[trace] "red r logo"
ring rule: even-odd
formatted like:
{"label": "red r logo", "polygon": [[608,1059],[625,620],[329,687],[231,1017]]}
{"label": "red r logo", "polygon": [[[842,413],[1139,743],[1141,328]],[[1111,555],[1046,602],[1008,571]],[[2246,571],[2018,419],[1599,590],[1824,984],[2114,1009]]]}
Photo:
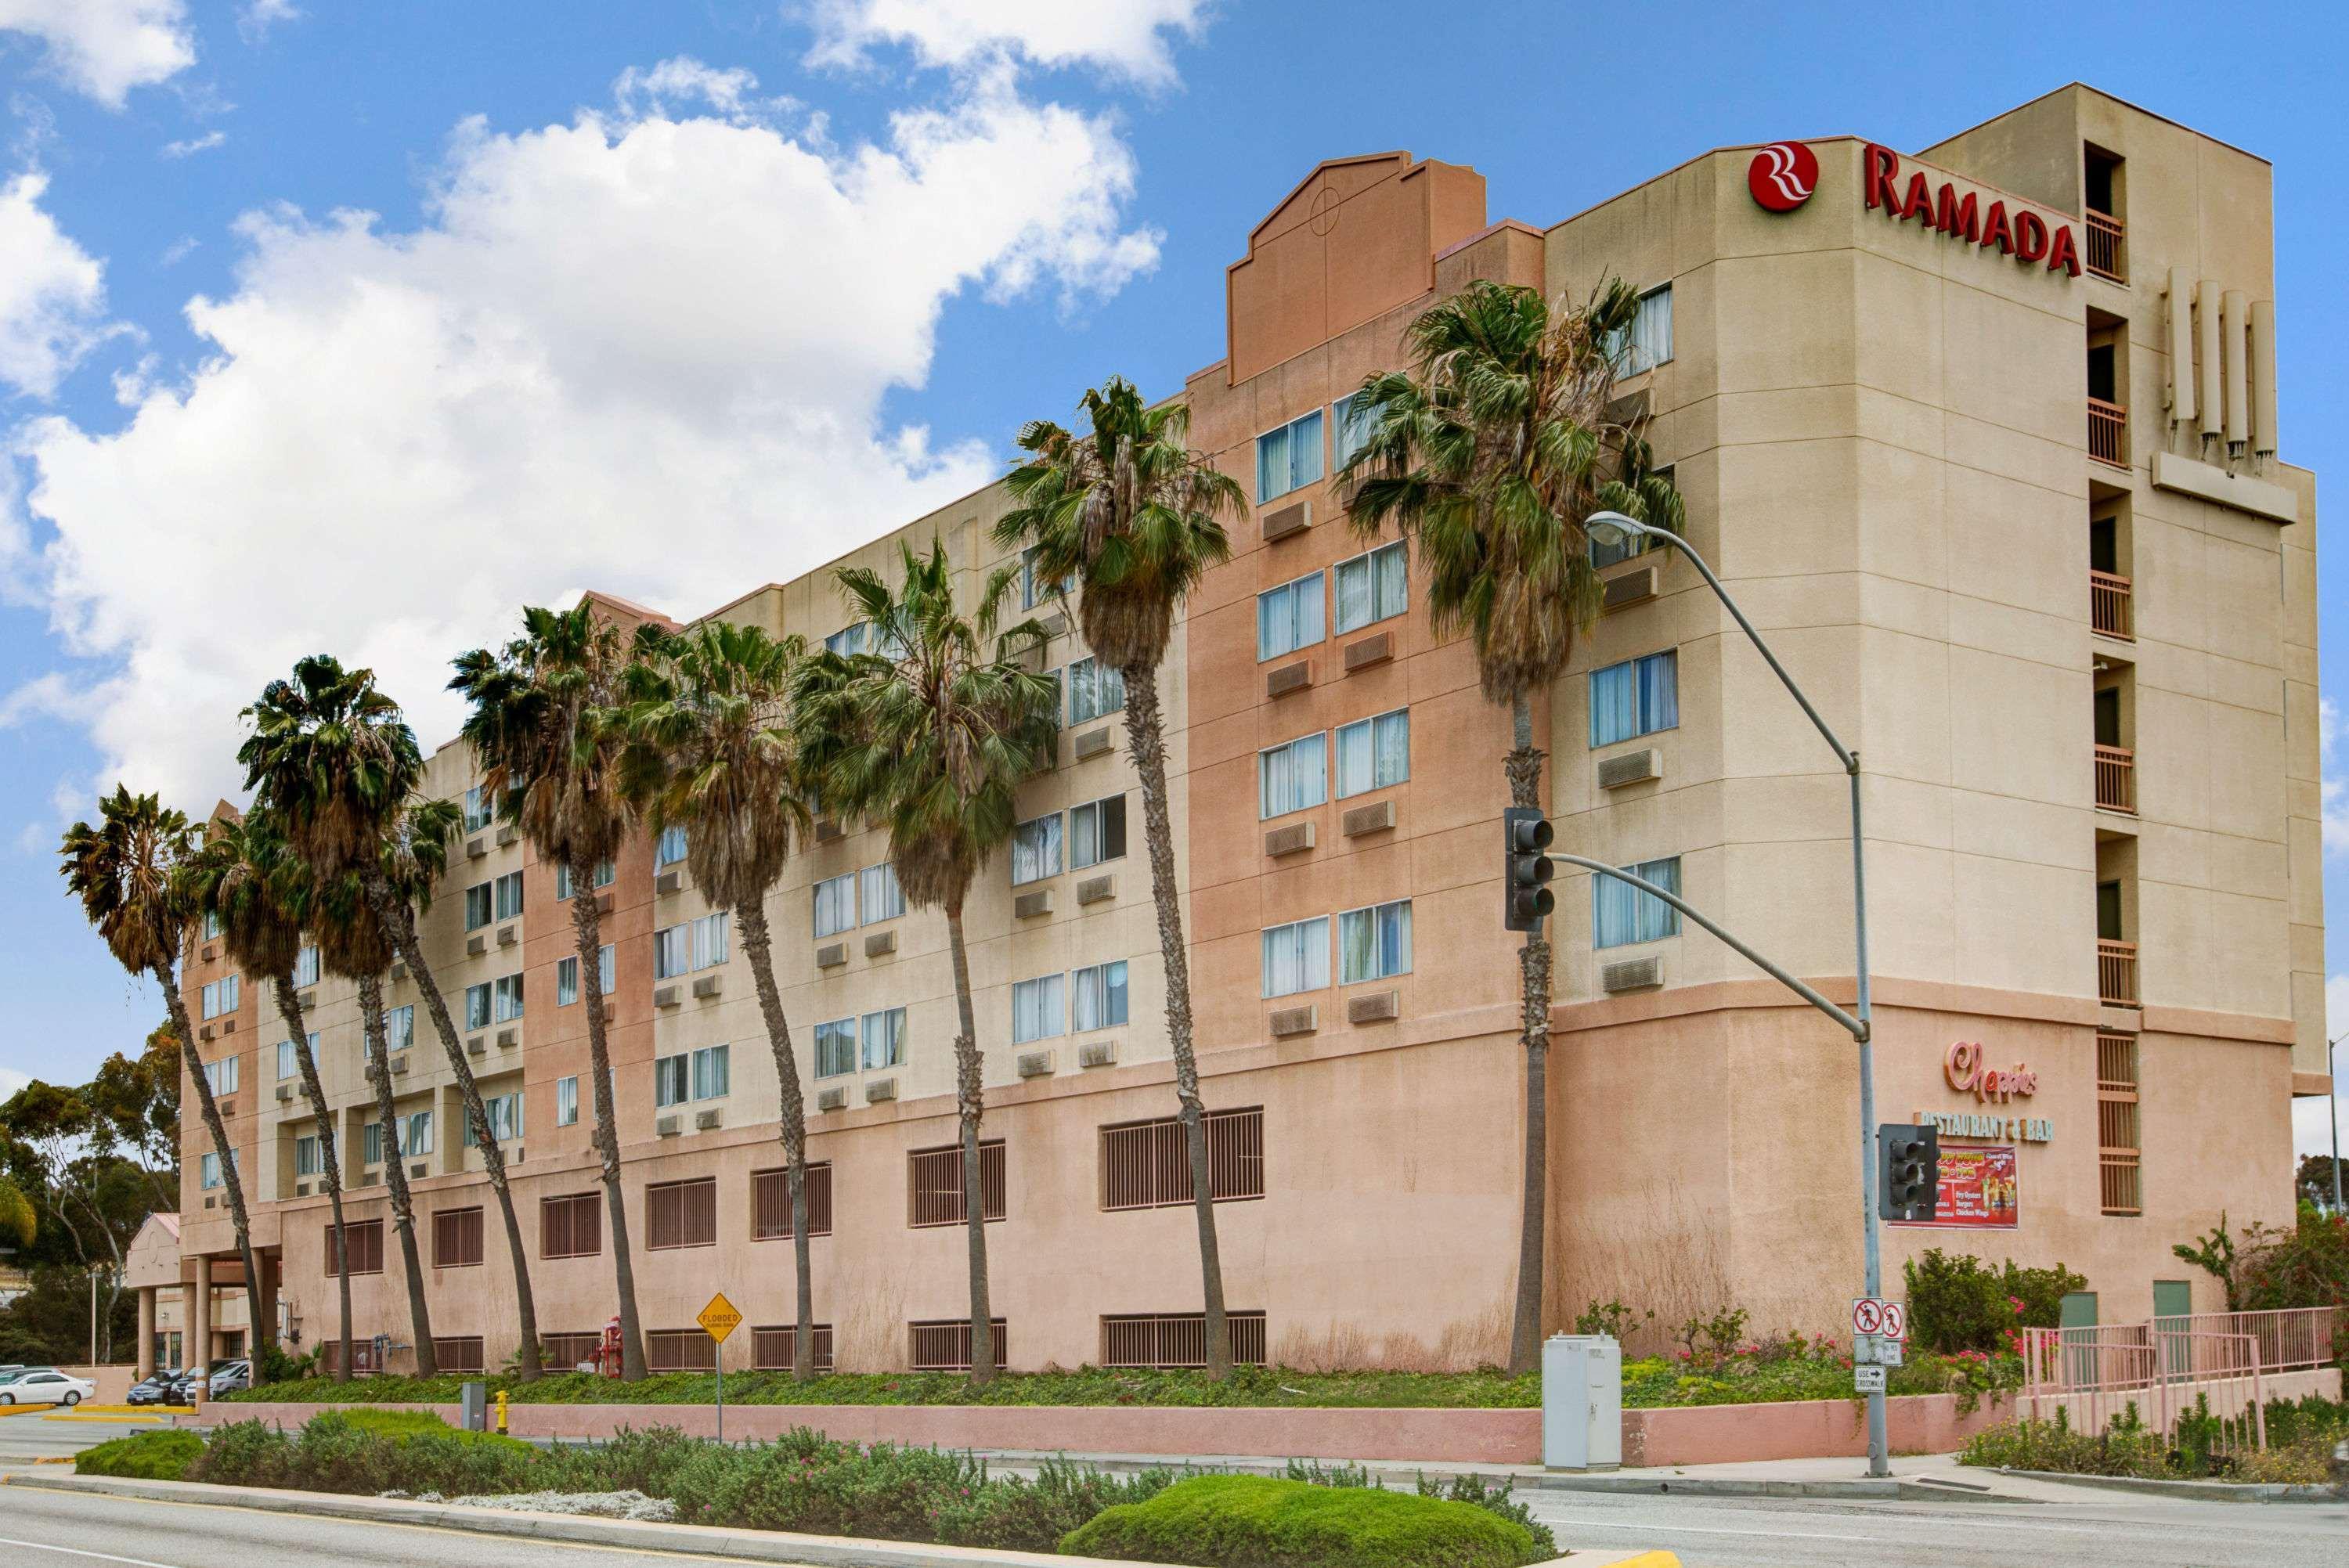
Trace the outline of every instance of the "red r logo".
{"label": "red r logo", "polygon": [[1819,170],[1816,155],[1806,144],[1795,141],[1775,142],[1758,150],[1749,165],[1748,182],[1754,200],[1767,211],[1790,212],[1806,202],[1816,188]]}

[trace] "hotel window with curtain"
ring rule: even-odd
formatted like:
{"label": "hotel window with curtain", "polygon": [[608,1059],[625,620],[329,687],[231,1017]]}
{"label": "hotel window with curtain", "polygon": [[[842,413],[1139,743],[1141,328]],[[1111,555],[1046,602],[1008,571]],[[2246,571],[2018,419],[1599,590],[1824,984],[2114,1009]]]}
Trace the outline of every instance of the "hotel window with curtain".
{"label": "hotel window with curtain", "polygon": [[468,788],[464,797],[463,830],[469,832],[475,831],[489,826],[493,817],[493,803],[481,786]]}
{"label": "hotel window with curtain", "polygon": [[488,1027],[491,1022],[492,987],[487,982],[468,986],[466,992],[464,1027],[470,1030]]}
{"label": "hotel window with curtain", "polygon": [[903,1064],[907,1009],[896,1007],[863,1015],[863,1066],[868,1069],[888,1068]]}
{"label": "hotel window with curtain", "polygon": [[298,988],[305,988],[317,985],[319,974],[319,958],[317,947],[305,944],[298,949],[293,975],[293,984]]}
{"label": "hotel window with curtain", "polygon": [[859,873],[861,898],[861,923],[870,924],[899,917],[906,912],[905,899],[894,867],[886,861],[864,869]]}
{"label": "hotel window with curtain", "polygon": [[1337,728],[1337,796],[1341,799],[1405,781],[1410,778],[1408,708],[1398,709]]}
{"label": "hotel window with curtain", "polygon": [[522,872],[514,872],[500,876],[494,882],[495,918],[502,921],[517,917],[523,913],[523,880]]}
{"label": "hotel window with curtain", "polygon": [[1617,359],[1618,374],[1626,377],[1637,376],[1673,358],[1671,286],[1667,284],[1640,295],[1636,315],[1628,333],[1617,335],[1609,346],[1611,356]]}
{"label": "hotel window with curtain", "polygon": [[1677,650],[1668,650],[1593,671],[1589,677],[1590,745],[1595,748],[1677,727]]}
{"label": "hotel window with curtain", "polygon": [[1396,542],[1336,565],[1336,631],[1340,634],[1405,613],[1408,607],[1408,562],[1404,546]]}
{"label": "hotel window with curtain", "polygon": [[1010,881],[1015,886],[1059,874],[1062,869],[1062,820],[1059,812],[1018,824],[1013,834],[1010,861]]}
{"label": "hotel window with curtain", "polygon": [[1012,990],[1012,1043],[1019,1045],[1064,1034],[1066,977],[1059,973],[1014,983]]}
{"label": "hotel window with curtain", "polygon": [[855,1071],[857,1060],[857,1020],[852,1017],[819,1023],[814,1029],[815,1073],[820,1078],[843,1075]]}
{"label": "hotel window with curtain", "polygon": [[1122,794],[1072,807],[1069,814],[1071,865],[1080,869],[1123,857],[1126,852],[1126,827],[1125,797]]}
{"label": "hotel window with curtain", "polygon": [[687,830],[680,824],[670,824],[664,828],[657,843],[656,857],[657,867],[665,867],[683,861],[687,856],[688,845]]}
{"label": "hotel window with curtain", "polygon": [[[1031,610],[1055,595],[1055,585],[1047,578],[1040,578],[1035,563],[1041,546],[1030,545],[1022,552],[1020,568],[1021,597],[1022,608]],[[1078,583],[1072,573],[1058,585],[1058,593],[1062,596],[1074,594]]]}
{"label": "hotel window with curtain", "polygon": [[1408,974],[1412,967],[1412,903],[1405,900],[1343,913],[1339,916],[1340,982],[1342,985]]}
{"label": "hotel window with curtain", "polygon": [[1323,803],[1327,798],[1326,758],[1326,736],[1318,732],[1259,752],[1260,818],[1266,819]]}
{"label": "hotel window with curtain", "polygon": [[[559,862],[555,868],[556,895],[558,901],[569,899],[574,892],[569,865]],[[598,863],[594,870],[594,886],[600,888],[612,885],[617,877],[616,861],[607,860]]]}
{"label": "hotel window with curtain", "polygon": [[412,1045],[414,1037],[414,1004],[386,1010],[384,1015],[387,1042],[387,1055],[405,1050]]}
{"label": "hotel window with curtain", "polygon": [[1324,635],[1324,588],[1322,573],[1316,572],[1257,594],[1258,662],[1320,642]]}
{"label": "hotel window with curtain", "polygon": [[295,1141],[295,1174],[298,1179],[318,1176],[323,1169],[318,1138],[315,1135],[298,1135]]}
{"label": "hotel window with curtain", "polygon": [[1329,918],[1317,918],[1268,928],[1262,932],[1262,995],[1268,998],[1322,989],[1330,985]]}
{"label": "hotel window with curtain", "polygon": [[818,938],[823,938],[856,926],[856,872],[848,872],[815,883],[813,889],[813,934]]}
{"label": "hotel window with curtain", "polygon": [[579,1119],[579,1081],[576,1075],[558,1078],[556,1085],[556,1125],[561,1128],[576,1124]]}
{"label": "hotel window with curtain", "polygon": [[1261,504],[1321,479],[1323,471],[1323,414],[1318,409],[1257,438],[1257,502]]}
{"label": "hotel window with curtain", "polygon": [[1123,960],[1076,970],[1071,977],[1073,995],[1073,1027],[1076,1033],[1123,1026],[1128,1022],[1128,964]]}
{"label": "hotel window with curtain", "polygon": [[1116,669],[1090,655],[1069,664],[1064,674],[1071,726],[1123,710],[1126,696],[1123,676]]}
{"label": "hotel window with curtain", "polygon": [[1340,470],[1368,442],[1371,432],[1375,405],[1360,390],[1340,397],[1331,406],[1332,471]]}
{"label": "hotel window with curtain", "polygon": [[[1594,903],[1594,947],[1602,948],[1654,941],[1679,934],[1680,912],[1660,899],[1615,878],[1596,875],[1592,878]],[[1681,863],[1677,856],[1624,866],[1624,870],[1677,895],[1681,892]]]}

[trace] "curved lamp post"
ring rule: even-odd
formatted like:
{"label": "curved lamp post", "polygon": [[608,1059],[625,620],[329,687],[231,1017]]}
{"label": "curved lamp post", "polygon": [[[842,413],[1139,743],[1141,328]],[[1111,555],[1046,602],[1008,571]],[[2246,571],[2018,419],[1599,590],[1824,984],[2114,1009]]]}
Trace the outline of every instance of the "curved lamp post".
{"label": "curved lamp post", "polygon": [[[1877,1139],[1859,758],[1842,743],[1789,674],[1699,552],[1679,535],[1614,511],[1599,511],[1585,520],[1585,532],[1597,543],[1616,549],[1640,539],[1671,546],[1694,566],[1834,753],[1849,779],[1856,954],[1856,1018],[1846,1015],[1708,921],[1699,922],[1842,1023],[1853,1034],[1858,1051],[1862,1159],[1863,1241],[1866,1296],[1881,1295],[1881,1264],[1877,1195]],[[1889,1476],[1885,1395],[1877,1390],[1867,1397],[1870,1477]],[[1609,868],[1595,866],[1611,875],[1622,875]],[[1678,899],[1668,901],[1692,914]]]}

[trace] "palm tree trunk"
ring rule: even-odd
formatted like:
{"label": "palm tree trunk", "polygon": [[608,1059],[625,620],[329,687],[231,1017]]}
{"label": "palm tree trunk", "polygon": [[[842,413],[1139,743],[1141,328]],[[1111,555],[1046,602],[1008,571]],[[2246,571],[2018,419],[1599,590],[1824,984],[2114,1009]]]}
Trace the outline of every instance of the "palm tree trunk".
{"label": "palm tree trunk", "polygon": [[[233,1150],[197,1048],[197,1037],[191,1027],[172,967],[158,962],[152,973],[164,995],[172,1026],[185,1045],[186,1057],[192,1069],[188,1075],[198,1099],[201,1115],[221,1161],[223,1185],[229,1203],[233,1233],[244,1274],[254,1347],[252,1381],[257,1387],[265,1380],[264,1359],[258,1353],[263,1345],[274,1343],[273,1326],[264,1322],[262,1281],[250,1234],[249,1218]],[[195,1352],[209,1367],[210,1346],[198,1346]]]}
{"label": "palm tree trunk", "polygon": [[992,1334],[985,1228],[984,1186],[979,1133],[984,1109],[982,1061],[976,1042],[975,1015],[959,895],[946,907],[960,1030],[954,1043],[968,1254],[971,1330],[971,1380],[976,1386],[992,1382],[998,1367]]}
{"label": "palm tree trunk", "polygon": [[444,998],[422,954],[410,905],[396,895],[378,869],[368,865],[360,870],[370,909],[403,959],[408,963],[457,1080],[475,1140],[483,1154],[486,1173],[500,1209],[514,1278],[518,1334],[518,1377],[524,1382],[535,1380],[541,1374],[540,1344],[526,1248],[511,1194],[502,1148],[492,1130],[480,1092]]}
{"label": "palm tree trunk", "polygon": [[597,1151],[609,1220],[620,1326],[623,1382],[639,1381],[647,1375],[646,1355],[637,1305],[630,1233],[626,1218],[601,979],[600,911],[594,890],[594,864],[575,858],[568,867],[574,895],[570,901],[582,995],[586,1009]]}
{"label": "palm tree trunk", "polygon": [[1139,773],[1160,947],[1165,972],[1167,1024],[1173,1052],[1175,1088],[1187,1150],[1203,1282],[1206,1374],[1216,1381],[1227,1378],[1232,1367],[1231,1345],[1205,1128],[1205,1112],[1193,1040],[1193,1014],[1187,959],[1177,890],[1165,769],[1163,714],[1154,665],[1135,665],[1120,671],[1126,687],[1126,723],[1130,749]]}
{"label": "palm tree trunk", "polygon": [[[398,1125],[388,1066],[387,1025],[379,975],[364,974],[358,980],[367,1073],[377,1100],[378,1122],[386,1146],[385,1168],[390,1208],[405,1268],[418,1377],[438,1377],[437,1357],[413,1220],[413,1210],[405,1161],[398,1145]],[[347,1326],[346,1360],[348,1356]]]}
{"label": "palm tree trunk", "polygon": [[[1549,1039],[1552,980],[1551,947],[1543,930],[1526,934],[1521,952],[1522,1004],[1521,1038],[1526,1056],[1526,1096],[1521,1232],[1509,1369],[1516,1375],[1530,1372],[1538,1366],[1544,1295],[1547,1180],[1547,1058]],[[1530,695],[1520,692],[1512,701],[1513,747],[1505,762],[1513,806],[1540,807],[1543,753],[1534,747]]]}
{"label": "palm tree trunk", "polygon": [[288,1026],[306,1098],[314,1113],[320,1150],[322,1175],[328,1192],[333,1218],[335,1262],[339,1291],[339,1351],[335,1374],[336,1383],[348,1383],[351,1373],[352,1315],[347,1228],[332,1112],[322,1088],[308,1040],[304,1013],[289,974],[272,977],[272,985],[282,1018]]}
{"label": "palm tree trunk", "polygon": [[812,1346],[813,1321],[809,1208],[806,1191],[806,1134],[804,1100],[788,1024],[772,966],[770,931],[761,899],[747,899],[734,911],[770,1040],[780,1088],[780,1137],[785,1158],[791,1205],[796,1275],[796,1317],[792,1374],[794,1380],[805,1382],[814,1376]]}

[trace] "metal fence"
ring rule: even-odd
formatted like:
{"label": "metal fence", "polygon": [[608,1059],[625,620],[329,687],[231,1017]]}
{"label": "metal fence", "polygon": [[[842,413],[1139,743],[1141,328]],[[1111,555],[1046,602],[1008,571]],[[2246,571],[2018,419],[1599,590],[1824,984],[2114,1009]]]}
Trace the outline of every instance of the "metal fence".
{"label": "metal fence", "polygon": [[2332,1365],[2341,1327],[2339,1308],[2308,1308],[2261,1312],[2179,1315],[2132,1325],[2023,1330],[2027,1413],[2044,1419],[2063,1409],[2075,1429],[2095,1435],[2130,1417],[2166,1437],[2173,1437],[2185,1418],[2212,1418],[2211,1443],[2219,1452],[2265,1447],[2264,1413],[2267,1380],[2279,1373],[2312,1369]]}

